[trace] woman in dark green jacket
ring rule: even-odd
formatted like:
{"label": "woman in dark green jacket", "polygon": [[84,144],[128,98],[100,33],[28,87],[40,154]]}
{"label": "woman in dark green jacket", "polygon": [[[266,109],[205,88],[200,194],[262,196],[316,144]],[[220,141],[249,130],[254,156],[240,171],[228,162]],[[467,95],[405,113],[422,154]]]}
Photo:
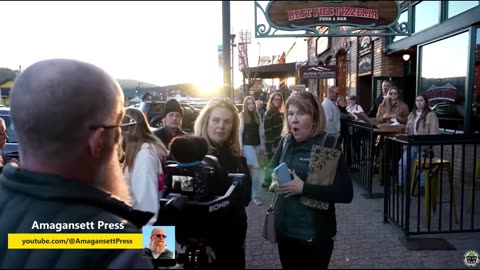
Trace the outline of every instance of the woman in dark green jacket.
{"label": "woman in dark green jacket", "polygon": [[[282,162],[287,164],[292,173],[292,180],[276,187],[277,179],[273,176],[273,189],[280,194],[277,206],[276,226],[278,238],[278,249],[283,269],[327,269],[329,264],[334,245],[333,238],[336,234],[336,226],[335,203],[350,203],[353,198],[353,186],[342,157],[340,157],[336,168],[336,172],[333,184],[324,186],[305,183],[309,172],[309,162],[313,145],[321,145],[328,134],[324,131],[326,126],[325,114],[321,105],[316,97],[307,91],[297,95],[290,96],[286,103],[286,113],[287,121],[283,131],[285,135],[282,139],[270,165],[272,169]],[[323,210],[306,206],[300,200],[302,196],[312,199],[328,203],[327,207]],[[323,146],[334,147],[335,143],[331,140],[326,140]]]}

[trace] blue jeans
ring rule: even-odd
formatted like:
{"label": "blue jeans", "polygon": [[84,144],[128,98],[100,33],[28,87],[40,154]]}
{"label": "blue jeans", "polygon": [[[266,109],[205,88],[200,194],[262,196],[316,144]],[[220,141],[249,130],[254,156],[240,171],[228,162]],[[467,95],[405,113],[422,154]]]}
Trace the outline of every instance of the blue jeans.
{"label": "blue jeans", "polygon": [[[399,172],[398,177],[399,185],[403,185],[404,181],[404,175],[406,178],[407,174],[407,157],[408,159],[407,152],[407,148],[403,153],[402,159],[399,162]],[[410,156],[411,160],[411,164],[410,168],[413,169],[414,167],[414,162],[418,157],[419,159],[418,151],[417,147],[411,147]],[[425,172],[422,172],[420,178],[420,186],[424,188],[425,178]],[[412,171],[410,177],[413,177],[414,172]]]}
{"label": "blue jeans", "polygon": [[259,155],[260,147],[259,145],[255,146],[251,145],[244,145],[243,148],[243,154],[244,156],[247,160],[247,165],[249,166],[251,174],[252,180],[252,199],[260,199],[261,197],[261,186],[260,179],[264,179],[260,177],[261,170],[258,157]]}

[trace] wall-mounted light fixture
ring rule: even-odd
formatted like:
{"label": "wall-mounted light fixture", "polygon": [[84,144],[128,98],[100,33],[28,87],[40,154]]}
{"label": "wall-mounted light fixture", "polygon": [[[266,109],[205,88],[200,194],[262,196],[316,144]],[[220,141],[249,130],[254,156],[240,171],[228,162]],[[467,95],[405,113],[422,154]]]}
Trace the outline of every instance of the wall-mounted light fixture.
{"label": "wall-mounted light fixture", "polygon": [[406,61],[408,61],[410,59],[410,55],[408,54],[404,54],[403,56],[403,60]]}

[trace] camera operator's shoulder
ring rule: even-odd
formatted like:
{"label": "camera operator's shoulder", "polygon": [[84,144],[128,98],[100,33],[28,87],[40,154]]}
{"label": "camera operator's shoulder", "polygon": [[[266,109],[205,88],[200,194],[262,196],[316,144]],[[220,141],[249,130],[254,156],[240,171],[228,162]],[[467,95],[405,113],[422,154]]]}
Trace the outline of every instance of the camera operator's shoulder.
{"label": "camera operator's shoulder", "polygon": [[91,219],[95,224],[97,231],[113,232],[128,233],[136,232],[140,232],[142,227],[153,217],[153,213],[137,210],[130,208],[126,205],[120,207],[125,209],[116,209],[118,214],[111,212],[107,212],[107,211],[99,213]]}
{"label": "camera operator's shoulder", "polygon": [[[147,258],[143,251],[137,250],[125,250],[110,263],[105,269],[153,269],[154,267],[151,259]],[[151,254],[149,257],[151,258]]]}

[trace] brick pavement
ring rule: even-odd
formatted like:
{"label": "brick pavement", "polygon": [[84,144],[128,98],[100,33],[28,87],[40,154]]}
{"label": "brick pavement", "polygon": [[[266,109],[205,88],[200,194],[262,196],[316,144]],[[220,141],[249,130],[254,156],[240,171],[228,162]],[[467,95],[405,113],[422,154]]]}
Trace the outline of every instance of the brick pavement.
{"label": "brick pavement", "polygon": [[[394,224],[383,224],[383,199],[366,199],[360,195],[366,193],[364,189],[354,183],[354,198],[351,204],[336,204],[338,231],[336,238],[335,247],[330,264],[331,269],[356,269],[363,268],[367,269],[402,268],[452,269],[467,268],[463,263],[463,254],[470,249],[480,251],[480,233],[469,233],[439,234],[432,236],[416,236],[425,237],[446,238],[457,250],[421,250],[413,251],[409,250],[398,240],[403,234]],[[261,237],[261,233],[263,226],[264,214],[267,208],[267,203],[270,202],[271,194],[263,192],[264,205],[256,207],[253,203],[247,208],[248,220],[248,227],[246,245],[247,269],[281,269],[276,245],[271,244]],[[480,270],[480,265],[475,268]]]}

